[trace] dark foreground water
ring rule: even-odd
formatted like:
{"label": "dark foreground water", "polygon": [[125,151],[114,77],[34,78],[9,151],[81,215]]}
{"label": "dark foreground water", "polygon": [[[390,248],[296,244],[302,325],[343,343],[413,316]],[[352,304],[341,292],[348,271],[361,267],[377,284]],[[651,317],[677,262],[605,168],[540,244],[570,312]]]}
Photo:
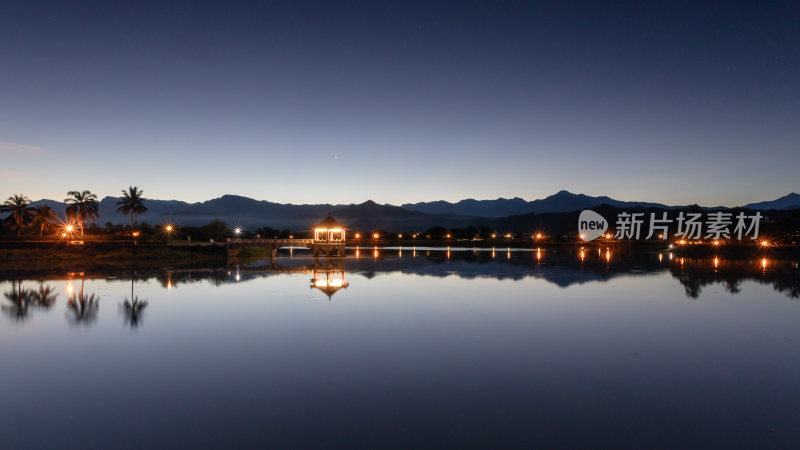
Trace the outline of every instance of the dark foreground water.
{"label": "dark foreground water", "polygon": [[49,274],[1,274],[0,361],[0,448],[798,448],[800,438],[800,272],[796,261],[779,261],[758,255],[747,261],[687,260],[663,254],[613,254],[599,250],[546,252],[386,250],[363,249],[342,260],[314,260],[298,252],[252,268],[232,266],[222,271],[97,272]]}

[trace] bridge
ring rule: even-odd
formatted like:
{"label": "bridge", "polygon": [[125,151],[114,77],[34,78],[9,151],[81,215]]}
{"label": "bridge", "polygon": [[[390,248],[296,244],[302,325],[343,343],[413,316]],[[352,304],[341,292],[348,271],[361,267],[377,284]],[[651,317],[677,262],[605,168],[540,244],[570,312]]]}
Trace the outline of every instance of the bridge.
{"label": "bridge", "polygon": [[275,257],[278,249],[291,247],[300,248],[307,248],[311,250],[314,257],[322,256],[335,257],[341,257],[345,256],[345,241],[323,241],[312,239],[228,239],[226,242],[227,251],[229,257],[234,257],[238,255],[244,247],[248,246],[265,248],[269,250],[271,259]]}
{"label": "bridge", "polygon": [[226,244],[229,257],[238,255],[244,247],[251,246],[266,248],[269,250],[271,259],[275,257],[278,249],[288,247],[303,247],[311,249],[313,256],[340,257],[345,257],[345,227],[329,214],[327,218],[312,228],[313,232],[313,239],[227,239]]}

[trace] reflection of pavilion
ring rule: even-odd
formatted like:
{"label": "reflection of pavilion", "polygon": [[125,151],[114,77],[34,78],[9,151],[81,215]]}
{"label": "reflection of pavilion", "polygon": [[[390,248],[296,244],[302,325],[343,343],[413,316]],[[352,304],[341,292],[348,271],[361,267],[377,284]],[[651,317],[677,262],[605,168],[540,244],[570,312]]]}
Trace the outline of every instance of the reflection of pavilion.
{"label": "reflection of pavilion", "polygon": [[[345,258],[332,258],[321,261],[315,258],[313,264],[303,265],[286,265],[273,263],[266,265],[251,267],[246,266],[237,268],[236,274],[245,280],[250,278],[254,275],[293,274],[303,273],[312,275],[310,282],[310,288],[314,288],[318,289],[327,295],[329,299],[338,291],[349,286],[349,284],[346,280]],[[228,276],[231,276],[231,272],[228,272]]]}
{"label": "reflection of pavilion", "polygon": [[345,270],[342,268],[338,269],[322,268],[315,268],[312,271],[313,275],[310,287],[318,289],[327,295],[329,299],[340,289],[347,288],[349,284],[345,279]]}

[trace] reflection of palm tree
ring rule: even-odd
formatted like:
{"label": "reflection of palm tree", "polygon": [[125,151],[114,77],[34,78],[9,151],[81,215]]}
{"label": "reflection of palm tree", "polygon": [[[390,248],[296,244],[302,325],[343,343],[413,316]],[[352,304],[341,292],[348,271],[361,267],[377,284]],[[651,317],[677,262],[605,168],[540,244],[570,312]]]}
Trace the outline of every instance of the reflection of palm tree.
{"label": "reflection of palm tree", "polygon": [[33,209],[34,216],[32,217],[31,226],[40,228],[40,236],[43,236],[45,231],[51,229],[58,219],[54,210],[49,205],[42,205]]}
{"label": "reflection of palm tree", "polygon": [[724,281],[726,291],[732,294],[736,294],[740,292],[741,290],[740,285],[741,287],[741,281],[737,279],[733,278],[729,279],[728,279]]}
{"label": "reflection of palm tree", "polygon": [[47,309],[51,308],[54,305],[57,298],[57,294],[55,294],[55,288],[54,288],[48,284],[46,286],[41,282],[37,291],[31,290],[32,300],[36,306]]}
{"label": "reflection of palm tree", "polygon": [[84,281],[82,278],[81,283],[81,289],[77,294],[73,294],[68,300],[67,307],[68,305],[67,317],[71,324],[83,324],[87,325],[96,319],[97,312],[99,307],[99,299],[94,294],[88,295],[84,294]]}
{"label": "reflection of palm tree", "polygon": [[8,218],[12,229],[16,229],[18,237],[20,236],[22,230],[28,226],[31,218],[30,200],[24,196],[25,195],[18,194],[10,197],[0,206],[0,212],[10,212]]}
{"label": "reflection of palm tree", "polygon": [[29,290],[23,290],[21,286],[21,281],[16,282],[12,281],[12,291],[10,292],[4,293],[4,297],[11,302],[11,305],[2,305],[2,310],[12,319],[20,321],[28,317],[28,307],[31,302],[33,296]]}
{"label": "reflection of palm tree", "polygon": [[88,221],[93,222],[99,216],[99,205],[96,195],[87,190],[81,192],[75,191],[69,191],[67,195],[70,196],[64,201],[70,205],[66,208],[66,212],[69,217],[78,221],[81,232],[81,236],[83,236],[83,222]]}
{"label": "reflection of palm tree", "polygon": [[130,300],[126,297],[123,302],[122,309],[125,318],[125,322],[133,328],[137,327],[141,322],[143,311],[149,303],[134,296],[134,278],[132,275],[131,280],[131,295]]}
{"label": "reflection of palm tree", "polygon": [[144,214],[149,210],[144,205],[142,196],[143,191],[134,186],[130,186],[127,191],[122,189],[123,197],[116,204],[120,207],[116,210],[130,216],[130,227],[131,237],[133,237],[133,228],[134,220],[137,215]]}

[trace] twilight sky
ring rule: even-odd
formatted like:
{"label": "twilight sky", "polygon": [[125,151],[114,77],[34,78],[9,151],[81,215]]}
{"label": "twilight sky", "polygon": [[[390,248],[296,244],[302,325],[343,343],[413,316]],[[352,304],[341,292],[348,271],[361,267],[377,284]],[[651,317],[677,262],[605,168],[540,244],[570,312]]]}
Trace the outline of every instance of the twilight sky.
{"label": "twilight sky", "polygon": [[561,189],[628,200],[731,206],[776,198],[800,188],[800,2],[609,2],[552,2],[543,6],[512,2],[276,2],[258,6],[234,2],[97,2],[36,2],[2,3],[0,23],[0,197],[22,192],[31,198],[63,199],[68,190],[89,189],[102,197],[137,184],[149,198],[201,201],[229,193],[285,203],[357,203],[369,199],[384,203],[507,197],[542,198]]}

